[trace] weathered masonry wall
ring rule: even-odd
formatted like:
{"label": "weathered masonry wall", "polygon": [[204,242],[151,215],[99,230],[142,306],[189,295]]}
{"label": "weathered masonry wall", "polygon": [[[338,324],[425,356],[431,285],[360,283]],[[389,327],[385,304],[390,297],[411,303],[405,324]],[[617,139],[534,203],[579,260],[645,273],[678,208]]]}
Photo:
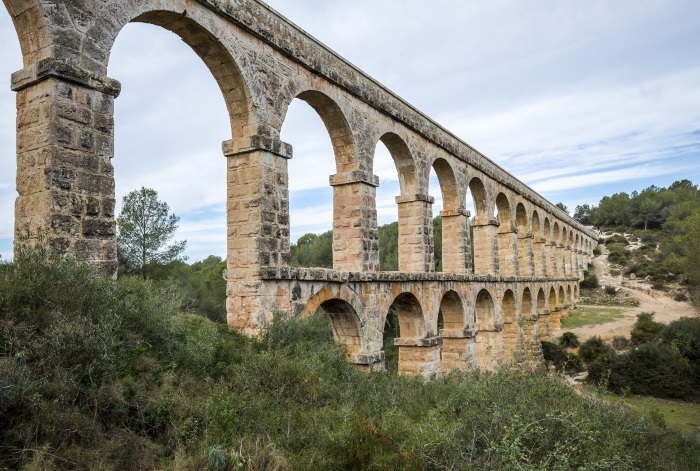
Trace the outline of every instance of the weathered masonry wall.
{"label": "weathered masonry wall", "polygon": [[[16,230],[34,237],[41,231],[48,242],[65,253],[77,253],[109,274],[116,273],[113,152],[114,146],[114,106],[121,84],[107,75],[111,47],[122,28],[130,22],[150,23],[176,33],[199,55],[217,81],[229,111],[231,135],[221,148],[227,161],[228,209],[228,323],[252,333],[268,322],[274,308],[308,313],[321,306],[328,312],[339,340],[347,344],[351,357],[360,364],[373,364],[381,356],[376,337],[390,308],[399,315],[401,329],[400,348],[402,369],[430,376],[444,368],[490,367],[494,363],[537,359],[538,335],[551,335],[568,306],[575,302],[579,279],[590,258],[598,237],[492,162],[258,0],[2,0],[15,23],[25,67],[12,76],[12,87],[17,93],[17,174]],[[288,165],[294,151],[279,138],[289,105],[295,98],[308,102],[324,121],[333,145],[337,173],[328,177],[333,190],[334,271],[324,272],[291,270],[290,266]],[[380,273],[376,202],[378,179],[373,173],[373,157],[379,140],[390,150],[399,178],[399,273]],[[431,168],[438,174],[444,207],[442,218],[444,273],[434,273],[432,220],[435,189],[428,188]],[[453,313],[442,332],[437,332],[437,312]],[[466,210],[467,193],[474,197],[475,215]]]}

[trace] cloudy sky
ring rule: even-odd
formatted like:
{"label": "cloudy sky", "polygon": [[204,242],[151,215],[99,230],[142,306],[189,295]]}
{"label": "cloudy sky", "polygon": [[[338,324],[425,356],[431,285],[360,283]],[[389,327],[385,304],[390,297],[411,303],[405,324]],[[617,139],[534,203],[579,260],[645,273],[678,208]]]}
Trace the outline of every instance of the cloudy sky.
{"label": "cloudy sky", "polygon": [[[684,177],[700,184],[700,3],[695,0],[495,0],[491,1],[461,0],[357,0],[350,2],[318,0],[270,0],[268,4],[555,203],[562,201],[572,210],[578,204],[596,204],[603,195],[641,189],[653,184],[664,186]],[[116,102],[116,139],[115,164],[118,201],[131,190],[144,186],[154,188],[181,219],[178,239],[187,238],[190,261],[225,253],[225,163],[219,144],[230,137],[226,109],[213,78],[192,51],[173,34],[152,26],[129,25],[120,33],[111,56],[109,75],[122,82],[123,92]],[[334,173],[332,146],[321,121],[305,103],[295,102],[284,125],[282,139],[294,145],[295,156],[290,163],[292,239],[308,232],[322,232],[331,229],[332,206],[328,175]],[[0,5],[0,253],[5,260],[11,256],[15,191],[14,95],[9,89],[9,75],[22,67],[19,47],[7,12]],[[382,179],[377,198],[380,224],[396,220],[397,175],[386,150],[378,149],[374,171]],[[439,187],[434,179],[430,193],[438,199],[434,213],[441,208]]]}

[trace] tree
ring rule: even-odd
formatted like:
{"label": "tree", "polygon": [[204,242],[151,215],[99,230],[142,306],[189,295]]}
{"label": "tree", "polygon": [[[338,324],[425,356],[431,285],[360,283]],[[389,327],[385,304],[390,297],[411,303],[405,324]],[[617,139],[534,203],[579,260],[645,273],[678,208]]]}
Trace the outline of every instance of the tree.
{"label": "tree", "polygon": [[564,211],[564,212],[568,214],[569,212],[568,208],[567,207],[564,203],[560,202],[555,205],[555,206],[560,209]]}
{"label": "tree", "polygon": [[123,198],[123,208],[117,220],[118,232],[117,239],[119,258],[127,265],[127,270],[139,272],[145,279],[149,265],[160,265],[184,259],[181,255],[186,246],[186,240],[174,243],[168,246],[165,245],[172,237],[178,226],[179,218],[173,214],[169,214],[170,209],[167,203],[158,200],[158,194],[154,189],[143,188],[131,192]]}
{"label": "tree", "polygon": [[593,210],[590,205],[586,204],[576,206],[573,217],[578,221],[584,225],[588,225],[592,224],[592,212]]}

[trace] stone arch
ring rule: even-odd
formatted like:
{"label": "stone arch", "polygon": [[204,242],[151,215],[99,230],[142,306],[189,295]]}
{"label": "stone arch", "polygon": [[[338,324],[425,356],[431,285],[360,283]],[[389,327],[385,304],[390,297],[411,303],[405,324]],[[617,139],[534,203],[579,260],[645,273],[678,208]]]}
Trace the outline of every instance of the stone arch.
{"label": "stone arch", "polygon": [[468,187],[471,193],[473,199],[475,212],[474,216],[477,223],[483,223],[488,221],[492,217],[492,213],[489,209],[489,197],[485,185],[479,177],[472,177],[469,181]]}
{"label": "stone arch", "polygon": [[549,291],[548,305],[551,312],[554,312],[556,309],[558,304],[557,301],[557,294],[555,288],[552,286]]}
{"label": "stone arch", "polygon": [[543,236],[548,242],[552,242],[553,240],[551,225],[550,221],[548,217],[545,217],[543,224],[543,228],[544,236]]}
{"label": "stone arch", "polygon": [[515,295],[511,289],[507,289],[504,294],[502,302],[501,313],[502,319],[504,323],[512,323],[517,322],[518,318],[517,311],[517,305]]}
{"label": "stone arch", "polygon": [[444,328],[439,332],[443,342],[441,358],[443,371],[448,372],[452,370],[466,371],[474,366],[475,348],[474,340],[472,334],[467,332],[467,321],[466,317],[465,306],[459,294],[453,290],[449,290],[443,296],[440,307],[443,317]]}
{"label": "stone arch", "polygon": [[46,17],[43,12],[44,6],[37,0],[2,0],[12,20],[18,38],[23,59],[24,67],[28,67],[42,58],[41,55],[47,53],[45,46],[51,42],[49,35],[49,29],[46,24]]}
{"label": "stone arch", "polygon": [[[527,233],[531,232],[530,225],[526,209],[522,203],[518,203],[516,207],[516,213],[515,220],[519,235],[524,235]],[[533,227],[532,231],[534,234],[534,218],[533,221]],[[537,214],[535,211],[533,214],[533,219],[535,214]],[[539,224],[539,216],[537,221]]]}
{"label": "stone arch", "polygon": [[544,240],[547,238],[543,231],[542,222],[540,218],[539,212],[535,209],[532,214],[532,220],[531,224],[533,236],[533,254],[534,276],[538,277],[542,277],[546,276],[546,266],[545,257],[546,249]]}
{"label": "stone arch", "polygon": [[453,167],[448,160],[441,158],[436,158],[433,163],[432,166],[437,176],[442,196],[443,204],[443,211],[448,212],[455,212],[463,209],[463,205],[461,201],[459,188]]}
{"label": "stone arch", "polygon": [[401,339],[420,339],[424,338],[426,331],[425,321],[420,303],[414,294],[409,292],[405,292],[398,295],[394,300],[391,306],[397,316],[399,324],[399,331]]}
{"label": "stone arch", "polygon": [[[176,11],[178,2],[174,1],[171,6],[172,10],[149,10],[147,5],[139,3],[139,7],[132,9],[123,8],[124,14],[129,16],[117,19],[122,22],[117,31],[113,31],[116,38],[123,27],[130,23],[142,23],[149,24],[163,28],[177,35],[196,53],[205,64],[218,84],[224,98],[229,114],[233,139],[239,139],[244,137],[253,118],[253,103],[248,82],[244,77],[244,73],[231,52],[199,18],[195,18],[191,15],[182,15],[182,11]],[[104,60],[107,65],[113,42],[108,47]]]}
{"label": "stone arch", "polygon": [[552,231],[552,239],[557,245],[561,243],[562,241],[562,234],[560,226],[558,222],[559,221],[554,221]]}
{"label": "stone arch", "polygon": [[466,327],[466,321],[464,305],[461,298],[457,292],[453,290],[449,290],[443,295],[440,305],[440,309],[442,313],[444,326],[444,330],[449,331],[459,330],[463,331]]}
{"label": "stone arch", "polygon": [[365,351],[363,328],[363,324],[358,314],[363,311],[363,305],[359,296],[346,285],[335,285],[327,284],[311,297],[302,310],[302,316],[309,317],[322,308],[330,320],[335,340],[339,343],[346,346],[350,360],[354,362],[354,356],[359,353]]}
{"label": "stone arch", "polygon": [[572,287],[570,284],[567,288],[567,290],[566,299],[567,299],[569,304],[572,305],[575,303],[575,298],[574,300]]}
{"label": "stone arch", "polygon": [[546,304],[546,298],[545,293],[543,288],[540,288],[538,292],[536,309],[538,315],[542,315],[546,310],[547,309]]}
{"label": "stone arch", "polygon": [[476,326],[478,330],[487,330],[494,327],[493,326],[496,322],[496,310],[492,295],[487,289],[481,289],[477,295],[474,306],[475,306],[475,316]]}
{"label": "stone arch", "polygon": [[509,199],[505,193],[499,192],[497,196],[495,205],[498,211],[498,218],[501,225],[499,230],[508,232],[512,231],[513,222],[512,219],[511,204]]}
{"label": "stone arch", "polygon": [[527,320],[533,316],[534,312],[534,307],[532,295],[531,291],[529,287],[525,287],[523,291],[521,305],[521,311],[520,309],[522,319]]}
{"label": "stone arch", "polygon": [[333,148],[335,156],[336,170],[339,173],[345,173],[358,169],[358,162],[354,136],[347,118],[344,112],[336,101],[329,96],[322,92],[317,90],[306,90],[299,93],[294,97],[305,102],[315,110],[323,122],[328,132]]}
{"label": "stone arch", "polygon": [[395,165],[398,174],[401,193],[402,196],[419,194],[419,180],[417,175],[415,159],[411,151],[405,141],[398,135],[392,132],[387,132],[378,139],[387,147]]}

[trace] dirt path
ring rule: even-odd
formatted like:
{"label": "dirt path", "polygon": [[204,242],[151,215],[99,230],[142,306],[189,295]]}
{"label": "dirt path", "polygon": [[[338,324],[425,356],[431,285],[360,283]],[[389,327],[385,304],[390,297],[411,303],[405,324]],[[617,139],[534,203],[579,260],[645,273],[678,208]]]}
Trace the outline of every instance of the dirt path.
{"label": "dirt path", "polygon": [[600,245],[603,254],[595,258],[593,262],[593,271],[598,277],[601,286],[613,286],[627,291],[640,301],[640,305],[636,307],[614,307],[621,310],[625,317],[607,323],[582,327],[569,330],[579,336],[582,341],[594,336],[598,336],[609,341],[618,336],[624,336],[628,338],[635,322],[637,314],[644,312],[654,313],[654,319],[659,322],[668,323],[681,317],[691,317],[700,315],[697,309],[687,303],[678,302],[651,288],[649,284],[620,277],[610,276],[610,266],[607,259],[608,253],[604,245]]}

